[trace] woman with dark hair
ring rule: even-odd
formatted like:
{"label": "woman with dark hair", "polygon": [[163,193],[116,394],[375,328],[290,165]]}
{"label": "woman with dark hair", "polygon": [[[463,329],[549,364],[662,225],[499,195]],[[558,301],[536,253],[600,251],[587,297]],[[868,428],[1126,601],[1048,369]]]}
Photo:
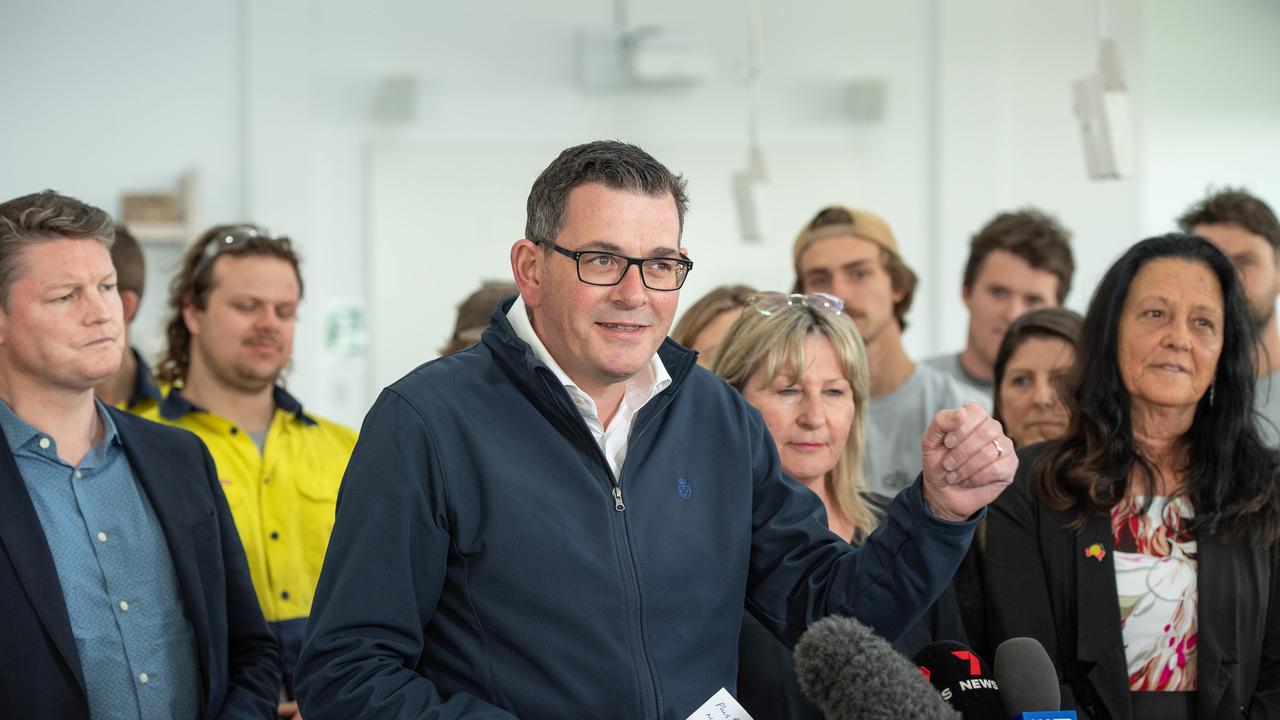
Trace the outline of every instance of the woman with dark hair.
{"label": "woman with dark hair", "polygon": [[1058,437],[1066,431],[1069,417],[1060,397],[1062,377],[1075,361],[1078,339],[1083,321],[1079,313],[1063,308],[1056,307],[1038,309],[1022,314],[1007,328],[994,362],[993,417],[1003,424],[1006,432],[1019,447]]}
{"label": "woman with dark hair", "polygon": [[[1062,380],[1075,360],[1082,319],[1078,313],[1061,307],[1035,309],[1021,315],[1010,324],[1003,337],[994,362],[993,417],[1003,424],[1006,433],[1018,448],[1061,436],[1067,429],[1069,415],[1061,399]],[[983,557],[987,548],[987,532],[985,523],[980,525],[973,542],[952,582],[971,647],[982,657],[992,658],[993,649],[985,584],[986,571]]]}
{"label": "woman with dark hair", "polygon": [[987,587],[997,639],[1029,635],[1044,644],[1059,671],[1065,708],[1077,708],[1082,719],[1280,718],[1280,458],[1262,443],[1253,417],[1254,331],[1234,267],[1215,247],[1200,238],[1172,233],[1137,243],[1110,268],[1093,297],[1082,329],[1079,354],[1064,397],[1071,421],[1064,437],[1022,450],[1016,482],[991,507],[987,522]]}

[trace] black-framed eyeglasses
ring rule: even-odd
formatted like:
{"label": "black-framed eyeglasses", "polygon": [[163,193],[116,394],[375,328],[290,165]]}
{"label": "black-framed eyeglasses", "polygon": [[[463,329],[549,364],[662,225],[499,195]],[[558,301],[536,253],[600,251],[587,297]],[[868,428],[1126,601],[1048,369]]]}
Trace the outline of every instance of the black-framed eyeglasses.
{"label": "black-framed eyeglasses", "polygon": [[641,279],[645,287],[657,291],[674,291],[680,289],[693,266],[693,262],[683,257],[648,257],[636,258],[600,251],[571,251],[546,241],[534,241],[538,244],[546,246],[575,261],[579,280],[584,283],[597,286],[613,286],[620,283],[632,265],[638,266]]}
{"label": "black-framed eyeglasses", "polygon": [[239,225],[228,228],[207,240],[199,260],[193,269],[192,276],[198,275],[201,270],[221,254],[245,246],[250,240],[259,239],[286,249],[291,249],[291,242],[289,237],[272,233],[263,228],[250,225]]}
{"label": "black-framed eyeglasses", "polygon": [[765,292],[750,296],[746,301],[747,305],[760,314],[768,316],[788,306],[803,306],[836,314],[842,314],[844,307],[844,302],[839,298],[828,293],[790,294],[778,292]]}

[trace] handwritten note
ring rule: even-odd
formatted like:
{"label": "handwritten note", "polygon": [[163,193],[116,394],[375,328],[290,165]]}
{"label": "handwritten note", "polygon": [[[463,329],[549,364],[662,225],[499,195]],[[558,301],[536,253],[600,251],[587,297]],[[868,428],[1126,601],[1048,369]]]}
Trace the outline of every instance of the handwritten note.
{"label": "handwritten note", "polygon": [[722,688],[690,715],[685,720],[753,720],[746,711],[726,689]]}

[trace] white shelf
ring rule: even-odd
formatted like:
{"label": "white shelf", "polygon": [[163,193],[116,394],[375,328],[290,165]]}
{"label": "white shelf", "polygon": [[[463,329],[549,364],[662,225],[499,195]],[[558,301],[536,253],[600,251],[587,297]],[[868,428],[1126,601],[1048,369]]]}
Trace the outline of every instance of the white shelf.
{"label": "white shelf", "polygon": [[178,222],[134,222],[127,225],[128,229],[140,243],[149,244],[171,244],[184,245],[191,241],[191,229],[187,224]]}
{"label": "white shelf", "polygon": [[135,238],[144,245],[175,245],[182,247],[193,241],[201,231],[199,205],[199,179],[197,170],[190,168],[181,173],[178,180],[176,194],[180,202],[182,221],[123,221]]}

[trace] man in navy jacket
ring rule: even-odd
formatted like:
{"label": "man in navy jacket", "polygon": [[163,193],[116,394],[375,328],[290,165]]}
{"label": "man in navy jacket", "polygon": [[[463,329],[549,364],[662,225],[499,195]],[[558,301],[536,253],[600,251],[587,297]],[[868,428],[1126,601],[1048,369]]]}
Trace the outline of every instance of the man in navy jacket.
{"label": "man in navy jacket", "polygon": [[243,553],[208,452],[194,435],[144,421],[96,401],[92,388],[118,368],[123,347],[123,315],[108,247],[114,232],[106,212],[47,190],[0,204],[0,646],[0,717],[94,718],[273,718],[280,659],[256,601]]}
{"label": "man in navy jacket", "polygon": [[860,550],[825,530],[818,497],[782,475],[775,447],[759,414],[717,378],[696,366],[696,355],[665,339],[690,262],[680,245],[685,202],[684,182],[636,146],[600,141],[567,150],[534,182],[525,237],[514,245],[510,258],[520,294],[501,303],[477,346],[423,365],[384,391],[368,415],[343,482],[334,529],[297,672],[302,712],[308,718],[673,718],[681,720],[723,687],[734,689],[738,632],[744,608],[790,644],[814,620],[830,613],[852,614],[892,639],[913,623],[947,584],[967,547],[981,510],[1009,481],[1017,465],[1009,441],[978,406],[940,414],[925,437],[925,475],[892,503],[886,523]]}

